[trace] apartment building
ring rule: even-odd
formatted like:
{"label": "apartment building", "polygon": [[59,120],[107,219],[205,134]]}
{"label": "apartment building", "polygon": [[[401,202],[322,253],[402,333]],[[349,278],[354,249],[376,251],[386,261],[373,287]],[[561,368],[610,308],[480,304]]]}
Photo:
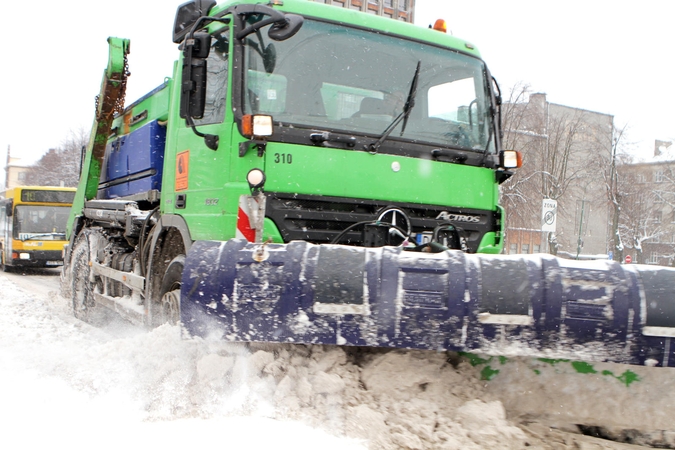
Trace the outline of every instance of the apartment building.
{"label": "apartment building", "polygon": [[[609,237],[610,211],[606,183],[611,165],[614,128],[612,115],[582,109],[548,102],[545,93],[534,93],[524,102],[503,105],[504,141],[505,148],[520,150],[524,157],[524,165],[513,178],[502,185],[502,197],[506,212],[506,239],[505,252],[510,253],[550,253],[569,258],[605,258],[610,249]],[[557,202],[555,231],[542,231],[542,206],[544,198]]]}
{"label": "apartment building", "polygon": [[335,6],[347,8],[407,22],[414,23],[414,8],[415,0],[309,0],[319,3],[323,3]]}

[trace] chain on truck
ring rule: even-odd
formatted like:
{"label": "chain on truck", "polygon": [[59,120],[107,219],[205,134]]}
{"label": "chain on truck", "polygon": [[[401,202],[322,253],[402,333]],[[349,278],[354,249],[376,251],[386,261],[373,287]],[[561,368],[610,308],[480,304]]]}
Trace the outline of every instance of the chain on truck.
{"label": "chain on truck", "polygon": [[[71,299],[75,316],[95,323],[111,310],[138,324],[150,326],[180,321],[191,334],[201,335],[216,329],[228,340],[462,350],[483,349],[499,354],[501,342],[524,347],[533,354],[565,340],[574,344],[601,341],[595,357],[637,364],[655,358],[662,365],[667,350],[662,337],[672,326],[664,316],[643,314],[638,300],[620,298],[617,282],[630,286],[636,276],[613,268],[577,270],[554,258],[537,261],[500,257],[504,240],[504,213],[499,203],[499,187],[521,163],[519,152],[501,149],[500,91],[474,45],[436,30],[302,0],[266,2],[193,0],[178,6],[172,38],[181,50],[171,78],[129,106],[123,107],[129,41],[109,38],[109,63],[104,74],[93,129],[69,223],[62,291]],[[656,340],[634,331],[649,326]],[[656,301],[664,314],[672,307]]]}

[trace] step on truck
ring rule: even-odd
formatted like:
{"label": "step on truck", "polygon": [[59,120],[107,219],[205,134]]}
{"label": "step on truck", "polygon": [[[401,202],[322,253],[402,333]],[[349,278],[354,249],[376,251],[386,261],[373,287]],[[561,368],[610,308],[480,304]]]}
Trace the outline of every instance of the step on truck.
{"label": "step on truck", "polygon": [[503,256],[504,212],[499,203],[499,186],[522,164],[519,152],[501,148],[500,90],[475,46],[445,33],[385,18],[301,0],[267,2],[194,0],[178,6],[172,35],[179,54],[171,77],[147,95],[124,107],[129,41],[109,38],[109,62],[103,77],[96,114],[69,225],[62,286],[76,316],[91,322],[102,321],[109,310],[145,327],[179,322],[193,335],[216,333],[226,340],[300,343],[485,352],[489,354],[543,355],[638,364],[674,366],[675,307],[662,288],[675,284],[673,271],[575,262],[550,257]]}

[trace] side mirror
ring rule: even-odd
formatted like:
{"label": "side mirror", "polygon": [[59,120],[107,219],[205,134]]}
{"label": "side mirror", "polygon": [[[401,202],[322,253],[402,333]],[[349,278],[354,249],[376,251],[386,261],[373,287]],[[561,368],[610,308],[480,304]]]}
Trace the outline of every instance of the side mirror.
{"label": "side mirror", "polygon": [[303,17],[295,14],[285,14],[285,24],[281,21],[275,22],[269,29],[268,35],[272,40],[281,41],[288,39],[296,34],[302,26],[303,22]]}
{"label": "side mirror", "polygon": [[199,33],[194,35],[193,39],[185,40],[183,52],[182,83],[180,109],[180,118],[202,118],[204,113],[206,98],[207,58],[209,53],[211,42],[211,36],[204,33]]}
{"label": "side mirror", "polygon": [[[302,16],[293,14],[285,14],[268,6],[260,4],[252,5],[245,4],[234,6],[234,13],[239,16],[242,23],[242,28],[236,33],[236,39],[241,40],[252,33],[256,32],[263,27],[267,25],[272,24],[268,32],[269,39],[280,41],[288,39],[296,34],[302,26],[304,20]],[[252,23],[244,27],[247,16],[252,16],[267,15],[269,18]]]}
{"label": "side mirror", "polygon": [[175,16],[173,36],[173,42],[179,44],[189,32],[192,27],[200,17],[208,15],[209,11],[218,3],[214,0],[192,0],[182,4],[178,8]]}
{"label": "side mirror", "polygon": [[273,44],[269,43],[264,49],[262,53],[263,64],[265,69],[266,73],[273,73],[276,63],[276,57],[277,55],[276,50]]}
{"label": "side mirror", "polygon": [[5,211],[7,216],[10,217],[12,216],[13,210],[13,200],[11,199],[5,203]]}

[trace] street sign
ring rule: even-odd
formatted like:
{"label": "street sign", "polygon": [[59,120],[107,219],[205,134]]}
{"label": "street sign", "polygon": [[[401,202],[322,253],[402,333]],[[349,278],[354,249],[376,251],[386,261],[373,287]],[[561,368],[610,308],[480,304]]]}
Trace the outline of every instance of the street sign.
{"label": "street sign", "polygon": [[543,199],[542,210],[541,229],[542,231],[555,232],[556,230],[557,200],[548,199]]}
{"label": "street sign", "polygon": [[627,264],[631,264],[632,263],[632,259],[631,255],[626,255],[625,259],[625,263]]}

